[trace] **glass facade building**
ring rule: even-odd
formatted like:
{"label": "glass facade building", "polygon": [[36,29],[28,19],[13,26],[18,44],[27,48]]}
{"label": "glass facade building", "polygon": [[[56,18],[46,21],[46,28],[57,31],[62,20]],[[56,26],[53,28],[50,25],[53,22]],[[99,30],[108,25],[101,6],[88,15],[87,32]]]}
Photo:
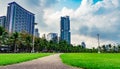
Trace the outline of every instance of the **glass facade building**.
{"label": "glass facade building", "polygon": [[37,27],[35,30],[35,36],[38,37],[39,37],[40,33],[39,35],[39,32]]}
{"label": "glass facade building", "polygon": [[0,16],[0,26],[4,27],[5,29],[6,27],[6,16]]}
{"label": "glass facade building", "polygon": [[50,41],[50,40],[54,42],[58,42],[58,34],[56,33],[49,33],[47,36],[47,40]]}
{"label": "glass facade building", "polygon": [[60,26],[60,40],[64,40],[70,44],[71,44],[71,39],[70,26],[70,21],[69,16],[64,16],[66,17],[61,17]]}
{"label": "glass facade building", "polygon": [[7,29],[8,29],[10,33],[16,32],[20,32],[24,31],[30,34],[33,34],[34,32],[34,25],[35,21],[34,23],[35,19],[34,14],[30,12],[23,8],[15,2],[10,3],[8,4],[7,13]]}

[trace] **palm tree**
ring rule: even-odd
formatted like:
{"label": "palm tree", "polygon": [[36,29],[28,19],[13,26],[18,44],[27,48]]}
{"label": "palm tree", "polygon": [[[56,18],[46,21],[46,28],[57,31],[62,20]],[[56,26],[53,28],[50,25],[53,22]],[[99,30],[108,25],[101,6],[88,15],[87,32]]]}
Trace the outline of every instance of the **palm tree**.
{"label": "palm tree", "polygon": [[99,45],[98,47],[98,53],[102,52],[101,51],[101,47]]}
{"label": "palm tree", "polygon": [[3,44],[7,44],[8,39],[9,37],[8,32],[3,32],[2,37],[2,42]]}
{"label": "palm tree", "polygon": [[120,45],[118,45],[118,49],[120,53]]}
{"label": "palm tree", "polygon": [[30,38],[33,38],[29,35],[27,35],[26,40],[27,52],[30,52],[31,50],[32,39]]}
{"label": "palm tree", "polygon": [[14,48],[14,52],[17,52],[17,47],[16,43],[19,36],[19,34],[20,33],[16,32],[14,33],[13,34],[13,38],[14,40],[13,44]]}
{"label": "palm tree", "polygon": [[35,46],[34,44],[35,48],[35,52],[36,50],[38,52],[40,49],[39,50],[40,46],[40,38],[35,38]]}
{"label": "palm tree", "polygon": [[18,49],[19,47],[19,52],[24,52],[26,47],[25,44],[26,44],[25,39],[27,35],[23,32],[19,34],[19,38],[17,44],[19,45]]}
{"label": "palm tree", "polygon": [[4,28],[0,26],[0,37],[3,33],[4,31],[5,33],[5,29]]}
{"label": "palm tree", "polygon": [[5,31],[5,29],[4,28],[0,26],[0,45],[2,45],[2,39],[3,41],[2,36]]}
{"label": "palm tree", "polygon": [[106,46],[104,44],[102,47],[104,52],[106,52]]}
{"label": "palm tree", "polygon": [[109,46],[110,51],[113,51],[111,50],[112,46],[111,44],[107,45]]}

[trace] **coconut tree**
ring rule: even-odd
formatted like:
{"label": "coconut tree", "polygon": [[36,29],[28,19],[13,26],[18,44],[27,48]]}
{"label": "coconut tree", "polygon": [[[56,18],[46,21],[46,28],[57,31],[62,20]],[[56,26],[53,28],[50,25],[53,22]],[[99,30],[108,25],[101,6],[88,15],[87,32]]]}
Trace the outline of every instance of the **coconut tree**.
{"label": "coconut tree", "polygon": [[5,31],[5,29],[4,28],[0,26],[0,46],[2,43],[2,39],[3,41],[2,36]]}
{"label": "coconut tree", "polygon": [[29,35],[27,35],[26,40],[27,52],[30,52],[31,51],[32,41],[32,37]]}
{"label": "coconut tree", "polygon": [[16,43],[18,39],[19,35],[19,34],[20,33],[16,32],[14,33],[13,34],[13,40],[14,52],[17,52],[17,44]]}
{"label": "coconut tree", "polygon": [[120,53],[120,45],[118,45],[118,49]]}
{"label": "coconut tree", "polygon": [[102,48],[105,53],[106,51],[106,46],[104,45],[103,44]]}
{"label": "coconut tree", "polygon": [[111,53],[112,50],[112,45],[111,44],[108,45]]}
{"label": "coconut tree", "polygon": [[102,49],[102,47],[98,46],[98,53],[100,53]]}
{"label": "coconut tree", "polygon": [[5,29],[4,28],[0,26],[0,37],[3,33],[4,31],[5,33]]}
{"label": "coconut tree", "polygon": [[40,51],[40,38],[35,38],[35,46],[34,44],[35,48],[35,51],[38,51],[36,52]]}
{"label": "coconut tree", "polygon": [[19,51],[21,52],[25,52],[26,48],[26,39],[27,35],[26,32],[21,32],[19,35],[19,41],[17,42],[19,45]]}
{"label": "coconut tree", "polygon": [[7,44],[7,43],[9,36],[8,32],[3,32],[2,37],[2,42],[3,44]]}

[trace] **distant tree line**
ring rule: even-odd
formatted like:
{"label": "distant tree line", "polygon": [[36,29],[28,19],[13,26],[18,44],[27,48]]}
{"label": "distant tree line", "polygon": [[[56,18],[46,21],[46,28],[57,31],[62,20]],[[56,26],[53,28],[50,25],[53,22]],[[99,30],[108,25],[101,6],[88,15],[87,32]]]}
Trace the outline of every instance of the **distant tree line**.
{"label": "distant tree line", "polygon": [[99,51],[103,53],[120,53],[120,44],[116,45],[113,45],[109,44],[107,45],[103,45],[98,47]]}
{"label": "distant tree line", "polygon": [[[84,47],[80,45],[74,46],[71,44],[69,44],[65,41],[53,42],[55,41],[48,41],[44,38],[40,38],[36,37],[35,36],[34,47],[35,52],[54,52],[69,53],[74,53],[79,52],[77,53],[81,52],[92,53],[98,52],[98,48],[100,51],[101,52],[120,52],[120,44],[119,46],[116,50],[116,47],[111,47],[113,46],[109,45],[109,50],[105,48],[107,47],[105,46],[99,47],[96,49],[97,48],[90,49],[84,48]],[[12,33],[8,33],[3,27],[0,27],[0,52],[9,52],[11,53],[16,52],[14,53],[19,52],[26,52],[28,53],[32,51],[33,43],[32,44],[33,36],[24,31],[20,33],[16,32]]]}

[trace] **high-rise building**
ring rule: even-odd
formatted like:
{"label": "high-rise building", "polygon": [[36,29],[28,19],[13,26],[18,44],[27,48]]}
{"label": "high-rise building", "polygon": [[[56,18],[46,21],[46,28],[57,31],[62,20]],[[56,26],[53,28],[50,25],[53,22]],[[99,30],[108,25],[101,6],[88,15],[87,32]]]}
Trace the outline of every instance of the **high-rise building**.
{"label": "high-rise building", "polygon": [[6,16],[0,16],[0,26],[4,27],[5,29],[6,27]]}
{"label": "high-rise building", "polygon": [[8,29],[10,33],[16,32],[20,32],[25,31],[30,34],[33,34],[34,32],[34,25],[35,21],[34,23],[35,19],[34,14],[28,11],[19,5],[15,2],[12,2],[8,4],[7,13],[7,27],[8,25],[7,29]]}
{"label": "high-rise building", "polygon": [[58,42],[58,34],[56,33],[49,33],[47,36],[47,40],[49,41]]}
{"label": "high-rise building", "polygon": [[38,37],[39,37],[40,34],[39,33],[38,29],[36,27],[35,32],[35,36]]}
{"label": "high-rise building", "polygon": [[43,34],[42,37],[42,39],[46,39],[46,34]]}
{"label": "high-rise building", "polygon": [[70,26],[70,21],[69,16],[63,16],[65,17],[61,17],[60,26],[60,36],[61,40],[64,40],[70,44],[71,44],[71,39]]}
{"label": "high-rise building", "polygon": [[86,48],[86,46],[85,42],[82,42],[81,44],[82,48]]}

